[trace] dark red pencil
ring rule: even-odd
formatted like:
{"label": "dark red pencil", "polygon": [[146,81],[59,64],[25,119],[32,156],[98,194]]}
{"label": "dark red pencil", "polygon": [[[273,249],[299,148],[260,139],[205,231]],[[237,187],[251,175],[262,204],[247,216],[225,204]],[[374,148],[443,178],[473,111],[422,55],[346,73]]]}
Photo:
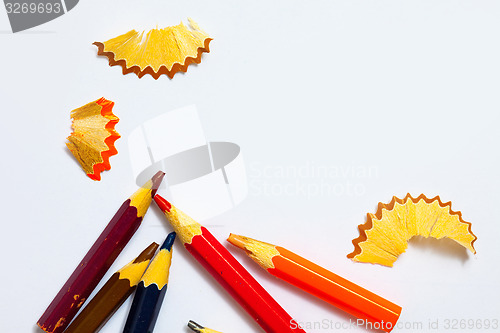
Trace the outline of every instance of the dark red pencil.
{"label": "dark red pencil", "polygon": [[55,297],[37,323],[44,331],[51,333],[58,333],[63,331],[68,325],[89,296],[140,225],[145,214],[164,176],[164,172],[158,172],[154,177],[138,190],[127,200],[123,204],[69,278]]}
{"label": "dark red pencil", "polygon": [[229,252],[225,247],[220,244],[209,231],[184,213],[173,206],[161,196],[155,195],[155,201],[163,212],[185,247],[195,258],[232,296],[254,319],[267,333],[305,333],[292,318]]}

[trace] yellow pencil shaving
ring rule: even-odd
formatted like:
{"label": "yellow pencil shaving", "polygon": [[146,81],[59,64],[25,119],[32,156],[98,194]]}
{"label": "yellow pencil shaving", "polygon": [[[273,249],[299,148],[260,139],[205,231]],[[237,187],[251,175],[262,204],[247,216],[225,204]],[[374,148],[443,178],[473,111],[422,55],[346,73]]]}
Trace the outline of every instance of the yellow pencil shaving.
{"label": "yellow pencil shaving", "polygon": [[430,237],[438,239],[449,238],[476,254],[473,244],[477,238],[471,231],[471,223],[464,221],[460,212],[451,211],[451,202],[442,203],[439,196],[429,199],[423,194],[415,199],[408,193],[404,200],[394,197],[388,205],[380,203],[376,214],[368,214],[366,223],[359,226],[360,236],[352,241],[356,249],[347,256],[355,261],[373,263],[391,267],[401,253],[405,252],[409,240],[415,236]]}
{"label": "yellow pencil shaving", "polygon": [[146,32],[144,31],[140,32],[133,30],[104,42],[97,42],[93,43],[98,47],[98,54],[107,56],[110,61],[110,65],[122,65],[124,74],[134,72],[140,77],[148,73],[156,79],[162,74],[166,74],[171,78],[179,71],[186,71],[189,64],[194,63],[200,63],[202,52],[209,52],[208,45],[212,39],[192,20],[188,18],[191,28],[186,27],[182,22],[178,25],[160,29],[156,28]]}

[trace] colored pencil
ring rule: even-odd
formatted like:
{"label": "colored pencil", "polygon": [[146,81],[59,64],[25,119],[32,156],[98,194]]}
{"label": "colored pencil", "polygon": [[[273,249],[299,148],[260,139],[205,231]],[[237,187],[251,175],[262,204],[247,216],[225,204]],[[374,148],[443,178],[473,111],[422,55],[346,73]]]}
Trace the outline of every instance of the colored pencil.
{"label": "colored pencil", "polygon": [[155,195],[155,201],[177,233],[180,239],[188,251],[230,294],[255,320],[266,332],[271,333],[304,332],[292,318],[267,292],[250,274],[208,230],[181,211],[177,209],[161,196]]}
{"label": "colored pencil", "polygon": [[89,296],[140,225],[145,214],[164,176],[164,172],[159,172],[141,188],[125,201],[66,282],[55,297],[37,323],[45,331],[51,333],[60,333],[67,327],[80,308]]}
{"label": "colored pencil", "polygon": [[188,324],[188,327],[193,331],[199,333],[221,333],[223,332],[216,331],[202,326],[191,320],[190,320]]}
{"label": "colored pencil", "polygon": [[124,329],[123,333],[152,333],[164,298],[166,294],[172,253],[171,253],[176,234],[173,232],[168,235],[157,254],[144,274],[137,288],[133,301]]}
{"label": "colored pencil", "polygon": [[151,259],[154,255],[159,245],[156,243],[152,243],[134,260],[113,274],[106,283],[71,323],[64,333],[91,333],[98,332],[131,294],[135,289],[147,267]]}
{"label": "colored pencil", "polygon": [[302,289],[307,292],[363,320],[367,327],[379,328],[389,333],[395,325],[401,312],[401,307],[351,282],[315,264],[284,248],[242,236],[230,234],[228,241],[234,245],[246,251],[250,257],[271,274]]}

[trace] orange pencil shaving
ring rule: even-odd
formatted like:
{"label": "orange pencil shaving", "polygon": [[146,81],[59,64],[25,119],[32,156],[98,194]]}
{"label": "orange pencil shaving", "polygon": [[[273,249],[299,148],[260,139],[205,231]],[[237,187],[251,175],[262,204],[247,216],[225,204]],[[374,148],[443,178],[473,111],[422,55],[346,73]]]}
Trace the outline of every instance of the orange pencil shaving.
{"label": "orange pencil shaving", "polygon": [[87,104],[81,107],[71,111],[72,125],[73,131],[69,137],[66,144],[68,148],[78,161],[89,178],[99,181],[101,178],[100,172],[111,169],[109,158],[118,153],[115,147],[114,143],[121,136],[115,131],[115,126],[120,119],[114,115],[112,111],[114,102],[101,98],[98,100]]}
{"label": "orange pencil shaving", "polygon": [[271,274],[310,293],[315,296],[371,324],[367,326],[390,332],[397,322],[401,311],[401,307],[341,277],[315,264],[284,248],[242,236],[230,234],[228,241],[234,245],[244,250],[250,257]]}

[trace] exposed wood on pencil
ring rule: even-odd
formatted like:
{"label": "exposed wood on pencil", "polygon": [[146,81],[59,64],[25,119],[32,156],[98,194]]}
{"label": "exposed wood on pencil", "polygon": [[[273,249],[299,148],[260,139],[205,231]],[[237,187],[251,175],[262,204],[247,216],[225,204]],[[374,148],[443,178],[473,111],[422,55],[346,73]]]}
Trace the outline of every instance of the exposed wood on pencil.
{"label": "exposed wood on pencil", "polygon": [[152,243],[134,260],[113,274],[111,277],[90,302],[75,319],[64,333],[89,333],[98,332],[131,294],[135,289],[147,267],[151,259],[154,255],[159,245],[156,243]]}
{"label": "exposed wood on pencil", "polygon": [[158,253],[155,257],[139,282],[130,311],[128,315],[123,333],[138,333],[153,332],[156,321],[164,298],[166,294],[172,253],[171,252],[176,234],[173,232],[167,236]]}
{"label": "exposed wood on pencil", "polygon": [[194,257],[229,293],[254,319],[266,332],[271,333],[304,332],[292,318],[269,294],[229,252],[225,247],[220,244],[209,231],[184,213],[173,206],[161,196],[155,195],[155,201],[163,212],[183,243],[185,247]]}
{"label": "exposed wood on pencil", "polygon": [[230,234],[228,241],[234,245],[244,250],[250,257],[271,274],[290,283],[363,320],[367,321],[389,333],[395,325],[401,312],[401,307],[341,277],[315,264],[284,248],[239,235]]}
{"label": "exposed wood on pencil", "polygon": [[72,274],[60,290],[37,323],[44,331],[51,333],[60,333],[65,329],[97,285],[117,257],[139,227],[146,212],[164,176],[164,172],[159,172],[129,198],[122,205]]}

